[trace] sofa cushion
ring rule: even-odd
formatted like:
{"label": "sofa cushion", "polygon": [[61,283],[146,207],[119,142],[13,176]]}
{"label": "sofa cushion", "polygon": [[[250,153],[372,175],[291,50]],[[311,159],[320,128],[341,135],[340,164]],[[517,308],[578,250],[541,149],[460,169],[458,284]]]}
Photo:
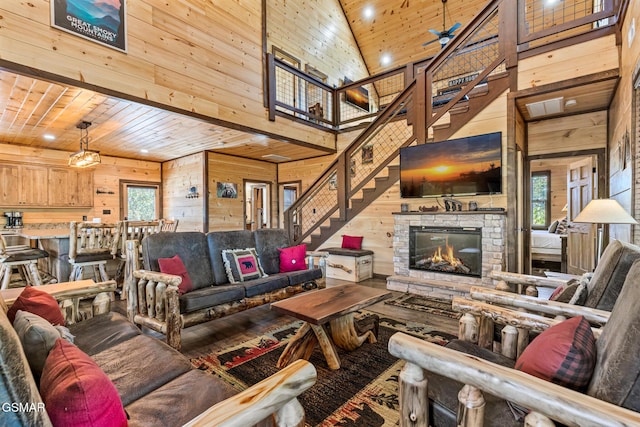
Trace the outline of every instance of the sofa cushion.
{"label": "sofa cushion", "polygon": [[596,353],[595,340],[589,324],[583,316],[577,316],[569,319],[551,327],[540,334],[527,346],[515,364],[515,368],[534,376],[575,390],[582,390],[588,385],[592,375],[596,359]]}
{"label": "sofa cushion", "polygon": [[[0,402],[26,402],[34,404],[41,410],[29,411],[3,411],[0,424],[8,426],[47,426],[51,424],[22,347],[17,334],[6,315],[4,310],[0,309],[0,367]],[[1,296],[0,301],[4,303]]]}
{"label": "sofa cushion", "polygon": [[182,259],[176,254],[173,258],[159,258],[158,262],[160,270],[163,273],[181,276],[182,280],[178,288],[180,295],[184,294],[193,290],[193,285]]}
{"label": "sofa cushion", "polygon": [[289,272],[303,270],[307,268],[305,259],[306,253],[306,244],[302,244],[291,247],[283,248],[278,248],[280,255],[280,273],[284,273]]}
{"label": "sofa cushion", "polygon": [[21,310],[33,313],[45,319],[54,325],[65,325],[64,318],[56,300],[52,296],[45,292],[40,290],[33,286],[26,286],[7,312],[7,316],[12,323],[18,310]]}
{"label": "sofa cushion", "polygon": [[291,246],[291,243],[285,230],[281,229],[265,229],[267,228],[254,231],[255,246],[262,266],[266,274],[274,274],[280,272],[280,256],[278,248],[283,248]]}
{"label": "sofa cushion", "polygon": [[342,235],[342,241],[341,248],[348,249],[362,250],[362,244],[363,236],[356,236]]}
{"label": "sofa cushion", "polygon": [[296,271],[292,272],[284,273],[288,279],[290,285],[296,285],[317,280],[322,278],[322,270],[319,268],[312,269],[308,269]]}
{"label": "sofa cushion", "polygon": [[[227,382],[209,373],[197,370],[191,370],[146,395],[127,406],[126,410],[130,418],[129,427],[144,426],[154,427],[159,426],[179,426],[192,419],[213,405],[237,393]],[[158,408],[172,408],[169,410],[158,410]]]}
{"label": "sofa cushion", "polygon": [[58,338],[46,361],[42,376],[40,389],[47,411],[52,422],[56,426],[127,426],[127,419],[120,398],[116,389],[105,373],[99,368],[93,360],[74,345]]}
{"label": "sofa cushion", "polygon": [[91,356],[114,346],[119,343],[141,334],[141,332],[138,327],[121,314],[113,312],[98,315],[86,320],[70,325],[69,330],[74,336],[74,343],[83,351]]}
{"label": "sofa cushion", "polygon": [[593,376],[586,393],[594,397],[637,412],[640,412],[640,365],[638,358],[640,348],[640,311],[637,306],[640,299],[640,261],[636,261],[629,271],[621,292],[609,319],[596,343],[597,351],[597,360]]}
{"label": "sofa cushion", "polygon": [[192,283],[194,289],[198,289],[207,287],[214,283],[209,256],[207,241],[205,234],[198,232],[176,232],[166,233],[153,234],[146,237],[142,240],[142,253],[145,268],[154,271],[160,271],[158,260],[160,258],[170,258],[177,255],[182,259]]}
{"label": "sofa cushion", "polygon": [[270,275],[266,277],[253,280],[242,283],[242,287],[244,288],[246,297],[253,297],[262,294],[275,291],[289,286],[289,281],[286,275],[277,274],[275,275]]}
{"label": "sofa cushion", "polygon": [[222,255],[222,251],[228,249],[243,249],[251,247],[255,247],[254,237],[252,232],[248,230],[237,230],[233,231],[218,231],[208,233],[206,237],[207,241],[213,278],[213,284],[220,285],[229,283]]}
{"label": "sofa cushion", "polygon": [[45,319],[35,314],[19,310],[16,315],[13,326],[21,341],[26,356],[32,371],[36,379],[40,378],[47,357],[50,351],[58,339],[71,336],[56,328],[65,328],[61,326],[55,327]]}
{"label": "sofa cushion", "polygon": [[247,248],[245,249],[226,249],[222,251],[223,260],[228,279],[230,283],[237,283],[265,277],[265,275],[259,261],[255,248]]}
{"label": "sofa cushion", "polygon": [[123,405],[126,406],[136,400],[188,371],[191,367],[189,360],[175,350],[156,338],[143,335],[139,335],[92,356],[95,361],[114,384],[121,398]]}
{"label": "sofa cushion", "polygon": [[640,259],[640,247],[632,244],[621,242],[617,240],[612,240],[605,250],[591,279],[588,286],[587,298],[584,305],[588,307],[595,308],[607,311],[611,311],[617,299],[628,272],[635,260]]}
{"label": "sofa cushion", "polygon": [[245,291],[243,287],[239,285],[219,285],[195,290],[184,295],[180,296],[180,313],[187,313],[221,304],[242,300],[245,295]]}

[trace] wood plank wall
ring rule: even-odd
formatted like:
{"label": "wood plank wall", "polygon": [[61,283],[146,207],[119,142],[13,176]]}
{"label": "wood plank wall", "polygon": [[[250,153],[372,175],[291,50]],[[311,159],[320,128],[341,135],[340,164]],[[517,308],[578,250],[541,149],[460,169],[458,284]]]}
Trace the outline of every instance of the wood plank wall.
{"label": "wood plank wall", "polygon": [[[233,230],[245,229],[245,202],[250,195],[245,194],[244,181],[267,182],[270,186],[270,227],[277,227],[278,217],[277,181],[278,183],[277,165],[269,162],[241,158],[209,152],[208,157],[208,184],[209,188],[208,201],[209,225],[208,231]],[[238,198],[218,198],[216,192],[216,186],[218,182],[237,184]]]}
{"label": "wood plank wall", "polygon": [[[366,236],[363,240],[363,248],[374,251],[374,273],[382,275],[393,275],[393,241],[394,227],[393,212],[400,212],[400,203],[409,203],[409,210],[418,210],[419,206],[443,205],[440,199],[401,199],[399,181],[326,242],[321,247],[340,247],[343,234],[361,236]],[[503,148],[506,144],[506,103],[507,93],[505,92],[473,120],[456,133],[452,138],[457,138],[499,131],[503,132]],[[310,178],[316,176],[323,171],[332,159],[328,157],[327,162],[322,160],[286,163],[279,166],[279,178],[292,177],[304,170]],[[471,199],[477,201],[479,207],[506,207],[506,189],[509,184],[506,178],[506,168],[503,168],[503,195],[492,196],[462,197],[457,198],[466,206]],[[339,135],[338,146],[342,151],[353,139],[355,135]],[[309,185],[309,181],[305,179],[303,183],[303,188]],[[503,164],[507,152],[503,149]],[[385,175],[384,170],[380,175]]]}
{"label": "wood plank wall", "polygon": [[[178,231],[205,231],[204,216],[207,199],[204,186],[204,170],[205,154],[201,152],[193,155],[162,163],[164,217],[179,220]],[[189,190],[192,185],[196,187],[199,197],[195,198],[187,197]]]}
{"label": "wood plank wall", "polygon": [[606,147],[607,139],[607,111],[599,111],[590,113],[553,119],[530,122],[528,126],[528,156],[556,153],[570,152],[602,148]]}
{"label": "wood plank wall", "polygon": [[[640,134],[640,103],[638,97],[638,91],[633,89],[634,81],[640,68],[640,42],[637,29],[640,12],[640,2],[631,1],[622,28],[621,59],[620,80],[609,113],[609,126],[608,135],[609,141],[610,197],[616,199],[631,215],[640,220],[640,163],[640,145],[638,141]],[[640,226],[620,225],[609,225],[610,238],[640,244]],[[628,131],[629,137],[630,161],[621,164],[619,149]],[[634,112],[634,96],[636,99]]]}
{"label": "wood plank wall", "polygon": [[303,62],[301,66],[304,71],[306,64],[327,75],[327,84],[339,86],[345,76],[354,81],[369,76],[368,72],[340,4],[338,0],[309,1],[271,0],[267,2],[267,50],[272,53],[272,46],[277,47]]}
{"label": "wood plank wall", "polygon": [[[334,144],[333,135],[287,120],[269,121],[263,103],[262,0],[248,0],[218,3],[195,0],[176,1],[142,0],[127,3],[128,53],[123,53],[50,27],[50,3],[45,0],[33,2],[3,1],[0,7],[3,25],[0,34],[0,65],[12,68],[13,63],[73,80],[80,86],[90,85],[184,111],[238,124],[332,148]],[[286,30],[290,31],[295,27],[288,25]]]}
{"label": "wood plank wall", "polygon": [[605,36],[581,44],[579,48],[571,46],[522,60],[518,62],[518,90],[529,88],[572,79],[578,77],[618,68],[618,50],[615,43],[615,35]]}
{"label": "wood plank wall", "polygon": [[[115,222],[120,220],[120,191],[119,184],[120,180],[127,180],[156,183],[161,181],[161,165],[157,162],[144,161],[102,156],[102,163],[94,167],[94,208],[24,208],[23,221],[27,227],[38,224],[67,223],[71,221],[81,221],[84,215],[90,220],[94,218],[101,218],[102,222]],[[37,164],[58,165],[66,167],[70,153],[56,150],[39,149],[5,144],[0,144],[0,161],[7,161],[12,162],[19,158],[21,162]],[[0,212],[20,210],[15,208],[8,208],[0,206]],[[104,194],[96,194],[96,190],[100,190]],[[105,215],[104,210],[111,211]]]}

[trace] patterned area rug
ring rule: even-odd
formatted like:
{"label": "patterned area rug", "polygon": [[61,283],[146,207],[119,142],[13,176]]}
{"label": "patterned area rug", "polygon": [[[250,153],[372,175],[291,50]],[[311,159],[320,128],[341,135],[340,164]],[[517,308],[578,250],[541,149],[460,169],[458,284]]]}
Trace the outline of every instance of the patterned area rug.
{"label": "patterned area rug", "polygon": [[[398,375],[404,363],[390,355],[387,350],[388,340],[398,330],[441,345],[445,344],[456,337],[432,329],[426,325],[380,317],[378,343],[372,344],[366,342],[357,350],[349,352],[338,349],[341,365],[339,370],[333,371],[329,369],[320,349],[316,348],[309,361],[317,368],[318,379],[315,385],[301,395],[299,399],[306,412],[307,426],[358,426],[367,427],[396,426],[399,418],[398,407]],[[191,363],[197,368],[219,376],[240,390],[244,389],[277,372],[276,363],[284,347],[303,322],[296,321],[261,336],[220,352],[192,359]],[[367,316],[372,314],[363,310],[362,315]]]}
{"label": "patterned area rug", "polygon": [[385,301],[385,304],[387,304],[424,312],[445,316],[456,319],[461,318],[461,313],[454,311],[451,305],[451,300],[411,294],[405,294]]}

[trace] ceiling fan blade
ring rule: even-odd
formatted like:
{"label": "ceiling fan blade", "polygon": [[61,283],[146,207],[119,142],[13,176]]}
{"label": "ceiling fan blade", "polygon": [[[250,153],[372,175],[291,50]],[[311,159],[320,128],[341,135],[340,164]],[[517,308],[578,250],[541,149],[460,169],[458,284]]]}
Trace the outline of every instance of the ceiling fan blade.
{"label": "ceiling fan blade", "polygon": [[428,31],[437,36],[438,37],[440,37],[441,33],[438,31],[434,29],[429,29]]}
{"label": "ceiling fan blade", "polygon": [[455,23],[447,32],[450,34],[459,28],[462,24],[460,23]]}
{"label": "ceiling fan blade", "polygon": [[436,39],[429,41],[422,44],[422,46],[426,46],[428,45],[439,41],[439,39]]}

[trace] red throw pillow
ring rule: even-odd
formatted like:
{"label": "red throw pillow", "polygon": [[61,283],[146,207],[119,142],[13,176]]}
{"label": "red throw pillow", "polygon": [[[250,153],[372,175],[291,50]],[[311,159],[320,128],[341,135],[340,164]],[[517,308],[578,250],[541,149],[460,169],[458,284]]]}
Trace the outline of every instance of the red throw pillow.
{"label": "red throw pillow", "polygon": [[285,248],[278,248],[280,259],[280,273],[304,270],[307,268],[305,260],[306,252],[306,244],[301,244],[301,245]]}
{"label": "red throw pillow", "polygon": [[342,235],[342,248],[349,249],[361,250],[362,244],[363,236],[356,236]]}
{"label": "red throw pillow", "polygon": [[45,319],[53,325],[60,325],[64,326],[65,322],[64,318],[56,300],[51,295],[32,286],[26,286],[8,311],[7,316],[13,325],[16,314],[18,310],[26,311],[37,315]]}
{"label": "red throw pillow", "polygon": [[57,339],[46,360],[40,382],[40,393],[42,397],[48,414],[54,426],[94,427],[99,426],[127,426],[127,418],[119,395],[114,385],[108,377],[92,359],[74,345],[62,339]]}
{"label": "red throw pillow", "polygon": [[192,282],[184,264],[180,257],[176,255],[171,258],[159,258],[158,261],[160,269],[162,273],[170,274],[180,276],[182,279],[182,281],[178,287],[180,295],[184,294],[192,290],[193,288]]}
{"label": "red throw pillow", "polygon": [[542,379],[579,391],[584,390],[590,381],[596,361],[596,347],[595,340],[589,324],[582,315],[562,322],[547,329],[532,341],[517,360],[515,368]]}

